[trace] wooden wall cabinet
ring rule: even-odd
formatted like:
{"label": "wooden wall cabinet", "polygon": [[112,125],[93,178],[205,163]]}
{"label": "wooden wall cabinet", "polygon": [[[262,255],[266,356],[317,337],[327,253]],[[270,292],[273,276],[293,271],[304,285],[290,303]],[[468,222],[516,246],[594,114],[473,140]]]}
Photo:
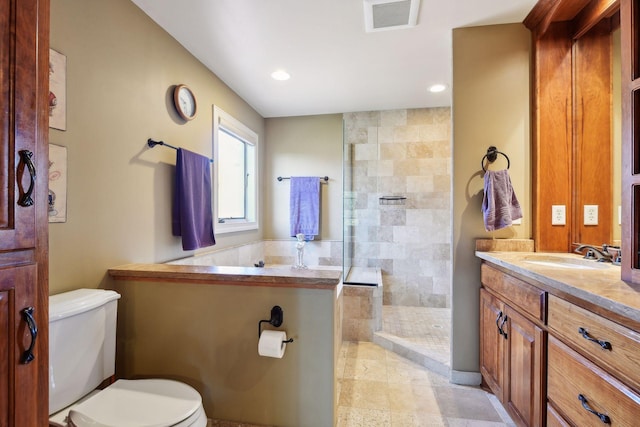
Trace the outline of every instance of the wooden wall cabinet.
{"label": "wooden wall cabinet", "polygon": [[47,426],[48,410],[48,224],[47,218],[48,177],[48,96],[49,0],[0,0],[0,427]]}
{"label": "wooden wall cabinet", "polygon": [[481,356],[480,365],[484,384],[495,394],[505,407],[518,426],[543,426],[545,406],[544,382],[545,374],[544,363],[545,333],[542,327],[546,294],[541,290],[504,273],[483,263],[482,267],[481,312],[480,324],[481,330]]}
{"label": "wooden wall cabinet", "polygon": [[[532,31],[533,43],[532,133],[533,185],[533,233],[537,251],[558,252],[572,252],[576,243],[599,245],[613,243],[613,172],[612,155],[613,115],[612,111],[613,49],[611,32],[618,26],[618,0],[539,0],[523,23]],[[585,225],[583,219],[584,205],[598,205],[598,225]],[[565,205],[567,214],[566,225],[552,225],[552,205]]]}

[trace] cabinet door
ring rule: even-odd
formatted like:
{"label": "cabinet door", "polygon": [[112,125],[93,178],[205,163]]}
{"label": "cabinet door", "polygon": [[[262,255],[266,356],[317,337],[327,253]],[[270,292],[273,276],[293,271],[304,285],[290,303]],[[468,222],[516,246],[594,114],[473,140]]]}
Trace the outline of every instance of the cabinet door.
{"label": "cabinet door", "polygon": [[500,401],[504,401],[504,353],[505,341],[504,337],[500,332],[500,327],[505,318],[504,305],[500,300],[484,289],[480,289],[480,294],[480,367],[483,380]]}
{"label": "cabinet door", "polygon": [[43,426],[47,424],[48,410],[48,349],[47,344],[48,322],[47,204],[48,134],[47,118],[49,13],[49,0],[0,0],[0,427]]}
{"label": "cabinet door", "polygon": [[[33,248],[35,244],[35,229],[36,207],[34,203],[36,170],[34,164],[43,153],[37,153],[36,142],[38,138],[38,119],[35,107],[39,104],[36,99],[37,93],[37,49],[37,2],[33,1],[0,0],[0,169],[0,250],[12,250],[20,248]],[[16,22],[13,26],[10,21],[14,13]],[[14,34],[14,25],[20,26]],[[46,181],[46,175],[38,178]],[[47,162],[46,157],[39,160]]]}
{"label": "cabinet door", "polygon": [[543,330],[511,308],[506,305],[505,312],[508,320],[504,332],[507,338],[506,358],[507,382],[505,389],[505,398],[503,402],[508,406],[518,425],[533,426],[543,426],[543,412],[546,408],[544,404],[544,344],[545,334]]}
{"label": "cabinet door", "polygon": [[[46,361],[46,349],[41,346],[35,347],[37,338],[32,336],[29,324],[23,310],[29,307],[37,307],[34,295],[37,273],[37,268],[35,264],[13,267],[0,269],[0,324],[2,340],[0,344],[0,406],[0,426],[35,426],[40,424],[37,420],[40,415],[37,410],[39,399],[39,372],[41,358]],[[36,312],[30,313],[34,320],[33,326],[37,329]],[[33,354],[33,359],[27,361],[26,354]]]}

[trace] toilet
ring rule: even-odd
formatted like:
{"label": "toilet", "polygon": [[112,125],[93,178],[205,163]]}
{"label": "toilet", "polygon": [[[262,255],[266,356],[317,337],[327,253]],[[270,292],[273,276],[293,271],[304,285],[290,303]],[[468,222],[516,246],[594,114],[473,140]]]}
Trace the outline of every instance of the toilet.
{"label": "toilet", "polygon": [[114,375],[115,369],[116,326],[118,293],[110,290],[80,289],[51,296],[49,300],[49,402],[50,426],[69,427],[206,427],[207,421],[200,394],[191,386],[177,381],[162,379],[118,380],[102,390],[95,390],[101,383]]}

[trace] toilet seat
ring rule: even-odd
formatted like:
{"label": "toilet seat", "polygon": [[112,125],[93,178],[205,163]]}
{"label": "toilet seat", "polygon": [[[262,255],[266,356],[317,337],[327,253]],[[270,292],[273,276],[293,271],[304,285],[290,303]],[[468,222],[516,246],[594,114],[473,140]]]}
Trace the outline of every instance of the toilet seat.
{"label": "toilet seat", "polygon": [[203,410],[201,397],[197,391],[188,385],[177,381],[158,379],[147,379],[143,380],[120,380],[70,409],[68,415],[69,426],[82,427],[200,427],[206,426],[207,420]]}

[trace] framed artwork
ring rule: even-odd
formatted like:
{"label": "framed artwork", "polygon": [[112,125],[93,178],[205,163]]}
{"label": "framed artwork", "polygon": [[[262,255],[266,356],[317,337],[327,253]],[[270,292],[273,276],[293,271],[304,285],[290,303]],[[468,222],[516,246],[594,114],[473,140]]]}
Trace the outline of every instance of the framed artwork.
{"label": "framed artwork", "polygon": [[48,217],[50,223],[55,223],[66,222],[67,210],[67,148],[59,145],[49,144],[49,169],[48,180],[49,184],[48,201]]}
{"label": "framed artwork", "polygon": [[49,97],[49,127],[61,130],[66,130],[66,56],[50,48],[49,63],[49,86],[50,90]]}

